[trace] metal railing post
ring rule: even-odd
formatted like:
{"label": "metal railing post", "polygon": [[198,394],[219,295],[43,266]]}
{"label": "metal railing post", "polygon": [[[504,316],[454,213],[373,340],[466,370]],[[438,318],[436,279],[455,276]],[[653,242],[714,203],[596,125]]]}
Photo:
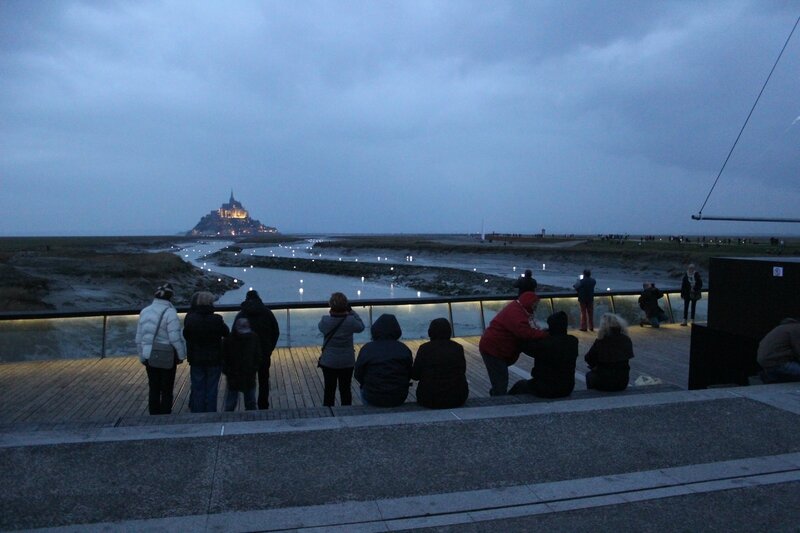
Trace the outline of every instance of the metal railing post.
{"label": "metal railing post", "polygon": [[483,300],[479,300],[480,321],[481,327],[481,332],[485,332],[486,327],[485,326],[485,322],[483,304]]}
{"label": "metal railing post", "polygon": [[102,331],[102,343],[101,348],[100,359],[105,358],[106,353],[107,337],[106,339],[107,333],[107,323],[108,317],[105,313],[103,316]]}
{"label": "metal railing post", "polygon": [[452,302],[447,302],[448,308],[448,317],[451,325],[452,335],[450,336],[454,337],[456,336],[455,332],[455,328],[453,320],[452,306]]}
{"label": "metal railing post", "polygon": [[287,347],[291,347],[292,343],[291,342],[291,335],[290,314],[290,310],[288,307],[286,310],[287,333]]}

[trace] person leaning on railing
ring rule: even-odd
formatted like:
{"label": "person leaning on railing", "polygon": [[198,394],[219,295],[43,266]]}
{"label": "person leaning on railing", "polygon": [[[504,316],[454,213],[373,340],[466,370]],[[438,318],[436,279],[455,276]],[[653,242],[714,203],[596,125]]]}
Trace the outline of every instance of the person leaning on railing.
{"label": "person leaning on railing", "polygon": [[[157,288],[153,302],[142,310],[140,314],[135,338],[140,361],[145,365],[148,377],[149,395],[149,411],[151,415],[160,414],[170,414],[172,410],[174,384],[176,372],[176,364],[182,363],[186,358],[186,349],[182,333],[181,325],[176,310],[170,301],[174,292],[171,284],[165,283]],[[151,367],[148,362],[152,348],[154,342],[172,345],[175,353],[175,363],[169,369]]]}

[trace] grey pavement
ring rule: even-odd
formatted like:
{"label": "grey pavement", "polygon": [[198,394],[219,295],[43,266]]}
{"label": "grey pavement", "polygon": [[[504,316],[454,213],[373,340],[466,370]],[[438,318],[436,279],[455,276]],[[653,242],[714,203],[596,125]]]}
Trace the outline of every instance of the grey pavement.
{"label": "grey pavement", "polygon": [[[4,530],[46,528],[68,531],[267,531],[301,529],[328,531],[381,531],[411,529],[486,531],[528,530],[541,527],[556,530],[615,530],[714,529],[745,530],[758,523],[772,530],[796,530],[800,521],[797,492],[800,487],[800,385],[789,384],[735,388],[622,395],[553,402],[509,403],[441,411],[415,410],[340,411],[337,416],[243,421],[220,421],[115,427],[80,427],[46,431],[4,428],[0,438],[0,527]],[[639,513],[657,513],[649,523]],[[753,521],[741,525],[748,513],[755,515]],[[702,512],[715,515],[705,523]]]}

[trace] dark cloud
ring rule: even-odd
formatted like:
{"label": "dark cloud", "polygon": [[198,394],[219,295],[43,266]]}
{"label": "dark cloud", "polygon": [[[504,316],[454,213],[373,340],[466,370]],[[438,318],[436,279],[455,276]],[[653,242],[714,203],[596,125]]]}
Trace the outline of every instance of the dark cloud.
{"label": "dark cloud", "polygon": [[[226,199],[231,187],[256,218],[287,231],[479,231],[482,219],[489,231],[638,232],[664,233],[721,231],[688,219],[700,206],[797,14],[795,4],[783,2],[303,2],[34,2],[0,1],[0,207],[6,214],[0,233],[173,233],[190,228],[200,216]],[[800,125],[796,95],[800,93],[800,36],[794,37],[708,207],[744,215],[797,216]],[[787,227],[733,225],[727,231],[787,231]]]}

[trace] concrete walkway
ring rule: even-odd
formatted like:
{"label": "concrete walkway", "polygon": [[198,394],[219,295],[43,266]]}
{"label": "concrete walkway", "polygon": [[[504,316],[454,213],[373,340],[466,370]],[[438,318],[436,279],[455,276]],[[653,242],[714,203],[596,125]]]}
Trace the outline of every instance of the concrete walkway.
{"label": "concrete walkway", "polygon": [[444,411],[351,409],[327,417],[242,421],[219,420],[124,427],[68,427],[55,431],[9,430],[0,433],[0,482],[6,489],[0,497],[0,528],[5,530],[47,528],[58,531],[349,531],[431,530],[442,531],[640,531],[645,530],[798,531],[800,510],[800,385],[791,384],[693,391],[678,391],[593,397],[565,401],[495,404]]}

